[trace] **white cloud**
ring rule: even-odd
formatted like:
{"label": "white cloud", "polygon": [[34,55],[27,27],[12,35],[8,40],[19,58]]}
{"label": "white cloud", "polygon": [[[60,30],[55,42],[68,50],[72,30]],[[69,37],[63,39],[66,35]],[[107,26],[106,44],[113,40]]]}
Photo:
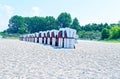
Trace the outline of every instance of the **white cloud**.
{"label": "white cloud", "polygon": [[40,8],[35,6],[36,7],[32,7],[32,16],[40,16]]}

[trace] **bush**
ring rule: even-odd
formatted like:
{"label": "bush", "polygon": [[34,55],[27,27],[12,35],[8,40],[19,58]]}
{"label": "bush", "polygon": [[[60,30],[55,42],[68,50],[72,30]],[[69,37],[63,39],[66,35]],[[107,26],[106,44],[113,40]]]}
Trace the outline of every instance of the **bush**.
{"label": "bush", "polygon": [[4,32],[0,32],[0,36],[2,36],[2,38],[13,38],[18,39],[20,35],[21,34],[9,34]]}
{"label": "bush", "polygon": [[80,39],[84,39],[93,40],[99,40],[101,36],[101,33],[98,31],[79,31],[78,34]]}
{"label": "bush", "polygon": [[109,38],[110,34],[110,33],[109,29],[105,28],[104,28],[101,33],[101,39],[105,39]]}
{"label": "bush", "polygon": [[120,38],[120,27],[119,26],[115,26],[111,28],[111,34],[110,39],[116,39]]}

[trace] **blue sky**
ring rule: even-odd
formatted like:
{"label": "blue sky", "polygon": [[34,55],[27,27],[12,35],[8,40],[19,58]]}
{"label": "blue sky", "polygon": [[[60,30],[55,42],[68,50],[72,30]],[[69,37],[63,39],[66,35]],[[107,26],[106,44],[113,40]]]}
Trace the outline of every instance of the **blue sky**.
{"label": "blue sky", "polygon": [[8,28],[9,19],[14,15],[27,16],[31,16],[29,17],[36,16],[54,16],[56,18],[58,17],[60,13],[65,12],[70,13],[72,18],[72,19],[76,17],[77,17],[80,23],[80,25],[84,25],[90,23],[106,23],[106,22],[110,24],[111,23],[117,23],[120,19],[120,0],[58,0],[60,1],[56,0],[0,0],[0,31],[2,31]]}

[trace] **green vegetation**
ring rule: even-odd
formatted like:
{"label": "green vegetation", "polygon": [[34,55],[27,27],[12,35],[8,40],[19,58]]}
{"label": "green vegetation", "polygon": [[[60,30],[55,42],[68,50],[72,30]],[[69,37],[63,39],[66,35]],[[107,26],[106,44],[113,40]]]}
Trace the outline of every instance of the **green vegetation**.
{"label": "green vegetation", "polygon": [[114,25],[108,28],[103,28],[102,33],[101,31],[102,36],[101,39],[111,40],[114,39],[112,40],[120,39],[120,25]]}
{"label": "green vegetation", "polygon": [[39,17],[38,16],[32,17],[26,17],[18,16],[16,15],[12,17],[9,21],[9,25],[8,25],[9,27],[6,31],[9,33],[17,33],[21,34],[28,33],[32,33],[36,32],[49,30],[62,28],[69,27],[70,27],[72,21],[71,16],[71,15],[65,12],[66,13],[61,13],[56,20],[53,16]]}
{"label": "green vegetation", "polygon": [[73,21],[72,26],[71,24],[70,28],[75,29],[78,31],[76,32],[80,31],[80,26],[79,22],[77,18],[74,18]]}
{"label": "green vegetation", "polygon": [[100,41],[105,42],[114,43],[112,42],[116,43],[120,43],[120,39],[104,39],[106,40],[100,40]]}
{"label": "green vegetation", "polygon": [[66,13],[62,13],[58,16],[57,21],[57,26],[60,28],[70,27],[72,21],[71,16],[70,14],[65,12]]}
{"label": "green vegetation", "polygon": [[110,32],[107,28],[103,28],[102,32],[101,33],[101,39],[105,39],[109,38],[110,34]]}
{"label": "green vegetation", "polygon": [[20,35],[21,34],[10,34],[2,32],[0,32],[0,36],[1,34],[2,38],[9,39],[18,39]]}
{"label": "green vegetation", "polygon": [[113,26],[110,30],[110,36],[111,34],[110,39],[119,39],[120,37],[120,26]]}
{"label": "green vegetation", "polygon": [[80,39],[93,40],[99,40],[101,35],[101,32],[97,31],[86,31],[88,32],[84,31],[79,31],[78,34]]}
{"label": "green vegetation", "polygon": [[36,16],[32,17],[24,17],[16,15],[10,18],[8,26],[9,28],[3,32],[0,33],[2,36],[6,38],[6,37],[10,37],[14,36],[15,38],[19,36],[21,34],[35,33],[36,32],[49,30],[63,28],[68,27],[74,29],[76,29],[80,39],[97,40],[104,40],[106,41],[111,40],[111,41],[115,40],[119,42],[120,36],[120,23],[116,24],[112,24],[108,25],[107,23],[103,24],[98,24],[94,23],[85,25],[86,26],[81,26],[77,18],[72,19],[70,14],[65,12],[64,12],[60,14],[57,18],[56,20],[53,16],[40,17]]}

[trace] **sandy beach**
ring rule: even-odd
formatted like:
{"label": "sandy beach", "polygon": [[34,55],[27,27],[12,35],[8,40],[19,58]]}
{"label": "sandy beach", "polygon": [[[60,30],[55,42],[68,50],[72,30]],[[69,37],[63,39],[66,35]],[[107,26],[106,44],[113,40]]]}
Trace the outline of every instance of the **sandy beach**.
{"label": "sandy beach", "polygon": [[9,39],[0,39],[0,79],[120,79],[120,43],[107,43],[103,42],[91,41],[78,40],[78,44],[75,45],[76,49],[61,49],[47,45],[22,41]]}

